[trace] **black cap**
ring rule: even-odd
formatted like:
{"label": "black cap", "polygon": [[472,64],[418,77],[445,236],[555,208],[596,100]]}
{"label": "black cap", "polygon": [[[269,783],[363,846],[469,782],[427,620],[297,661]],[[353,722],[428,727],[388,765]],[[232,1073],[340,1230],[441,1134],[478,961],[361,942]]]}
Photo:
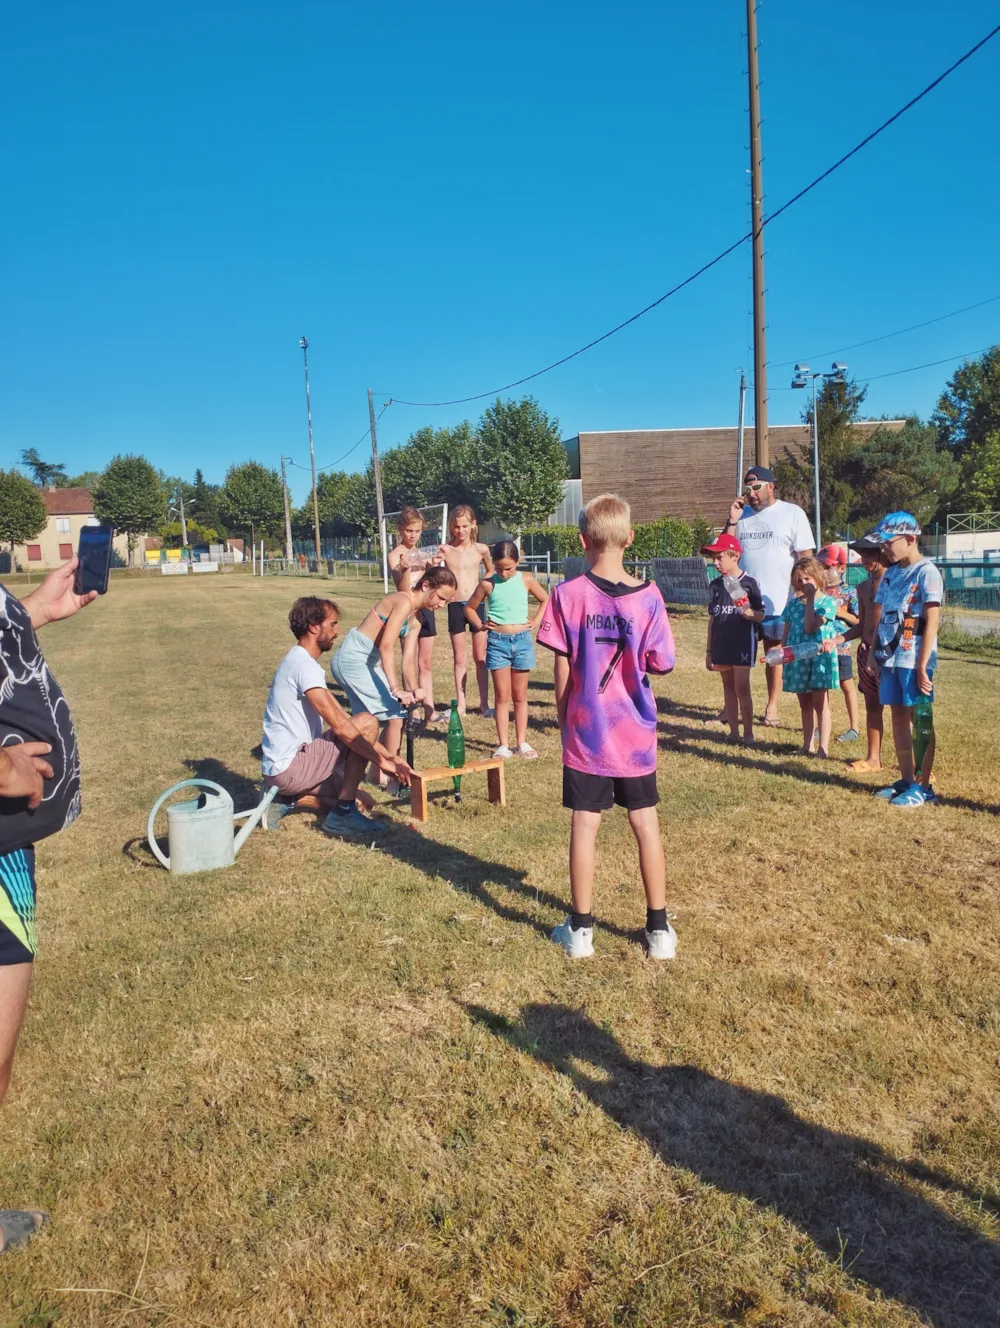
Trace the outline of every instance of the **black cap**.
{"label": "black cap", "polygon": [[747,470],[744,483],[751,478],[761,481],[771,483],[775,483],[775,476],[771,470],[762,466],[753,466]]}
{"label": "black cap", "polygon": [[882,547],[882,542],[876,538],[873,532],[868,532],[856,540],[849,542],[848,548],[859,553],[867,551],[879,551]]}

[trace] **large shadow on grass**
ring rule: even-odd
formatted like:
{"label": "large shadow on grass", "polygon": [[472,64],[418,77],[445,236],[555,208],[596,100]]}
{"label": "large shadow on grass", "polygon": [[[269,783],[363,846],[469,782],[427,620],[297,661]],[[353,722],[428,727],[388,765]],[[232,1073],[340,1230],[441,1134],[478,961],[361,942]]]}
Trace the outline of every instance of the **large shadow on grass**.
{"label": "large shadow on grass", "polygon": [[[569,912],[569,895],[561,897],[531,885],[524,872],[425,837],[420,834],[399,828],[388,832],[379,838],[379,849],[432,879],[442,878],[459,891],[476,900],[506,922],[528,927],[548,940],[553,924],[518,906],[519,901],[536,903],[557,911],[564,918]],[[600,918],[600,930],[638,944],[642,937],[642,930],[629,931]]]}
{"label": "large shadow on grass", "polygon": [[218,784],[228,792],[232,798],[237,811],[250,809],[257,804],[261,797],[259,784],[245,775],[233,770],[222,761],[212,757],[186,758],[183,763],[190,771],[192,777],[210,780]]}
{"label": "large shadow on grass", "polygon": [[953,1180],[922,1165],[895,1158],[867,1140],[827,1129],[798,1118],[781,1098],[727,1082],[693,1066],[658,1067],[630,1058],[612,1036],[581,1012],[557,1005],[536,1004],[525,1007],[517,1023],[481,1007],[465,1006],[471,1019],[565,1076],[616,1123],[645,1140],[668,1165],[686,1168],[710,1186],[773,1210],[808,1234],[825,1253],[853,1276],[920,1313],[937,1328],[983,1328],[1000,1323],[1000,1247],[949,1215],[941,1205],[942,1192],[963,1193],[978,1205],[1000,1212],[997,1195],[971,1194]]}

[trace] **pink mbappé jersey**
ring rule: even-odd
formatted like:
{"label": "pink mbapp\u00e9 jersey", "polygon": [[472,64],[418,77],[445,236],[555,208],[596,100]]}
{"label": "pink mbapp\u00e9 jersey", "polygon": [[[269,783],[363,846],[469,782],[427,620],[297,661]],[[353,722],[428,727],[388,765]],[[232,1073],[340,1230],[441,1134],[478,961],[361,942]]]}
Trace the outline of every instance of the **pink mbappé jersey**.
{"label": "pink mbapp\u00e9 jersey", "polygon": [[570,679],[563,739],[563,765],[582,772],[614,778],[646,776],[656,771],[656,703],[646,673],[668,673],[675,665],[675,649],[667,614],[659,589],[650,582],[635,587],[613,582],[589,573],[556,586],[549,600],[537,638],[539,643],[570,660]]}

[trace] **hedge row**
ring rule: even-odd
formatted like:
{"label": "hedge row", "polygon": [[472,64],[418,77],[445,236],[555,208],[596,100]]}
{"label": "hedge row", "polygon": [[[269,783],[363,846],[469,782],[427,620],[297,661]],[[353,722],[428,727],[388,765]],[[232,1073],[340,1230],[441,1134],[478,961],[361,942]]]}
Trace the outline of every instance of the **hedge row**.
{"label": "hedge row", "polygon": [[[635,537],[628,556],[643,561],[658,557],[690,557],[712,538],[714,528],[704,518],[696,517],[690,522],[677,518],[665,518],[657,521],[636,523],[634,527]],[[524,532],[522,546],[529,555],[551,553],[553,557],[576,556],[581,552],[577,527],[573,524],[529,529]]]}

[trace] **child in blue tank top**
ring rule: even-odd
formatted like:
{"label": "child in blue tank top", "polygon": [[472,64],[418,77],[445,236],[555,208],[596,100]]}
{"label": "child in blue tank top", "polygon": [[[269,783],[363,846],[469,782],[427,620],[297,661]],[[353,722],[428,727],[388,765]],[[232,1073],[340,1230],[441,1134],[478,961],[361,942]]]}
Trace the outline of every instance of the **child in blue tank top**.
{"label": "child in blue tank top", "polygon": [[[499,745],[493,755],[506,760],[516,753],[526,759],[536,759],[538,754],[526,739],[528,711],[527,692],[529,674],[535,663],[533,635],[549,597],[533,575],[518,572],[519,550],[512,541],[500,541],[490,549],[495,572],[481,582],[465,606],[465,615],[473,633],[487,631],[486,664],[492,674],[495,692],[495,715]],[[516,750],[509,748],[509,703],[513,695]],[[485,627],[477,611],[485,599],[487,603],[487,619]],[[535,614],[529,618],[528,608],[529,594],[537,603]]]}

